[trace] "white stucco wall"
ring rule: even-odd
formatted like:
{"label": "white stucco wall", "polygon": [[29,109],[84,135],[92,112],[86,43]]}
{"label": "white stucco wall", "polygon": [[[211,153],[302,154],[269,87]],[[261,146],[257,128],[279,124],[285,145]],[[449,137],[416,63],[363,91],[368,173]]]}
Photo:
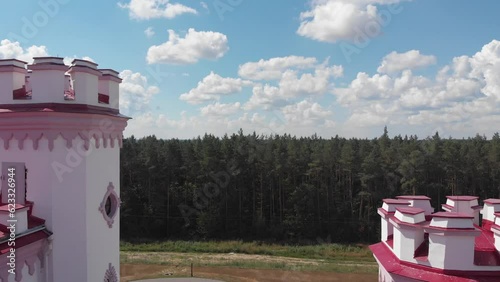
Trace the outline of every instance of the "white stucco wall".
{"label": "white stucco wall", "polygon": [[72,79],[74,80],[75,100],[76,103],[92,105],[97,106],[101,106],[98,102],[98,77],[95,75],[78,71],[74,71],[76,72],[71,72]]}
{"label": "white stucco wall", "polygon": [[387,238],[391,235],[393,235],[393,225],[386,219],[382,217],[381,218],[381,241],[387,241]]}
{"label": "white stucco wall", "polygon": [[32,89],[32,99],[27,101],[30,103],[47,103],[51,102],[64,103],[65,75],[65,66],[60,66],[61,70],[34,70],[30,77],[30,81]]}
{"label": "white stucco wall", "polygon": [[116,193],[119,194],[119,165],[120,149],[117,143],[114,148],[102,148],[92,150],[87,158],[86,169],[87,192],[86,195],[87,199],[86,224],[88,227],[86,232],[87,240],[87,249],[88,281],[102,281],[102,280],[110,262],[119,275],[119,208],[115,217],[115,221],[110,229],[102,214],[98,209],[107,191],[109,183],[112,182]]}
{"label": "white stucco wall", "polygon": [[474,243],[475,237],[471,236],[445,236],[434,234],[429,234],[429,262],[431,266],[442,269],[459,270],[474,269],[473,265],[474,259]]}
{"label": "white stucco wall", "polygon": [[[16,140],[11,141],[9,150],[4,150],[3,142],[0,138],[0,161],[8,161],[25,162],[28,169],[27,186],[28,184],[27,199],[35,202],[34,206],[33,215],[45,219],[47,228],[54,233],[52,251],[47,258],[51,269],[48,280],[54,282],[73,282],[102,281],[109,264],[112,263],[119,275],[119,212],[116,216],[116,220],[113,228],[109,228],[98,208],[107,190],[109,182],[113,182],[116,192],[119,193],[119,145],[116,139],[114,148],[92,149],[88,155],[79,154],[84,150],[70,149],[66,148],[66,140],[60,137],[54,143],[53,151],[49,152],[47,140],[41,140],[38,150],[33,150],[32,141],[27,139],[24,143],[24,149],[20,151]],[[59,178],[53,168],[56,162],[65,166],[71,170],[65,173]],[[80,144],[77,139],[72,145]]]}
{"label": "white stucco wall", "polygon": [[414,253],[416,249],[423,242],[424,238],[424,233],[422,229],[416,228],[404,227],[402,228],[394,228],[394,238],[393,247],[394,253],[400,260],[409,261],[413,262]]}

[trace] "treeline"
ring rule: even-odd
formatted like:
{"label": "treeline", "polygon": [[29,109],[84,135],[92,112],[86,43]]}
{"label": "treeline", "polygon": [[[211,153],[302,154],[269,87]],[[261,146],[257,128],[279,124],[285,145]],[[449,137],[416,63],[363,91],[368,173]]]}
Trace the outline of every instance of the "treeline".
{"label": "treeline", "polygon": [[334,242],[372,242],[378,240],[380,220],[375,208],[381,207],[381,199],[403,194],[422,194],[432,197],[434,207],[440,207],[448,195],[472,194],[483,198],[500,197],[500,137],[498,133],[489,140],[483,136],[465,139],[443,139],[437,134],[421,141],[415,136],[397,136],[390,139],[385,128],[384,133],[377,139],[347,139],[339,137],[324,139],[317,136],[298,138],[287,135],[259,136],[255,134],[246,135],[242,132],[221,138],[208,135],[190,140],[161,140],[152,136],[137,140],[133,137],[125,139],[121,155],[121,239],[246,239],[297,242],[330,240]]}

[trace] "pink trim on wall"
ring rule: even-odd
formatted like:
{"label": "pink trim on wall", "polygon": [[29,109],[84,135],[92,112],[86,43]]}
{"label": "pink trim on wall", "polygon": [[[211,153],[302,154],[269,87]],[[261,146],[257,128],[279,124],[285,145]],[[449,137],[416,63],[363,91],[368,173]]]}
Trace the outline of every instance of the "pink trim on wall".
{"label": "pink trim on wall", "polygon": [[455,201],[470,201],[479,199],[479,197],[477,196],[446,196],[446,198]]}
{"label": "pink trim on wall", "polygon": [[123,82],[122,81],[122,79],[118,77],[113,76],[108,74],[103,74],[100,78],[99,76],[99,80],[104,81],[113,81],[119,83]]}
{"label": "pink trim on wall", "polygon": [[[104,219],[107,223],[109,228],[112,228],[114,223],[114,219],[115,219],[118,213],[121,203],[121,201],[118,195],[114,189],[116,189],[115,188],[112,182],[110,182],[107,188],[107,192],[106,192],[100,205],[98,209],[102,214]],[[111,209],[113,209],[111,216],[107,215],[105,207],[108,197],[111,197]]]}
{"label": "pink trim on wall", "polygon": [[28,71],[24,68],[16,66],[10,65],[11,66],[4,65],[6,66],[0,66],[0,72],[11,72],[11,73],[15,72],[23,74],[26,74],[27,72]]}
{"label": "pink trim on wall", "polygon": [[99,77],[103,74],[101,72],[93,68],[86,66],[71,66],[69,70],[68,71],[70,74],[75,73],[85,73],[97,76],[98,77]]}
{"label": "pink trim on wall", "polygon": [[118,144],[122,145],[122,133],[127,123],[127,119],[119,116],[102,116],[96,115],[95,118],[89,118],[89,114],[52,113],[26,112],[22,116],[16,114],[1,116],[5,118],[0,125],[0,137],[4,142],[4,149],[8,150],[12,139],[18,140],[19,149],[23,149],[25,139],[31,139],[33,142],[33,149],[37,151],[40,140],[44,137],[48,140],[50,150],[54,149],[54,141],[60,136],[66,140],[66,146],[71,149],[74,139],[78,137],[84,140],[86,149],[88,149],[90,140],[94,138],[100,147],[101,139],[105,149],[109,144],[113,149],[117,138]]}
{"label": "pink trim on wall", "polygon": [[68,68],[66,65],[56,64],[36,64],[32,65],[28,65],[28,69],[36,71],[41,70],[54,70],[58,71],[65,72],[69,69]]}
{"label": "pink trim on wall", "polygon": [[71,113],[94,114],[102,114],[122,117],[129,119],[131,118],[124,116],[120,114],[118,109],[110,108],[106,106],[96,106],[84,104],[72,104],[50,103],[33,103],[31,104],[0,104],[0,113],[3,114],[21,112],[25,113],[38,112],[54,112]]}
{"label": "pink trim on wall", "polygon": [[[39,231],[28,235],[20,237],[16,239],[16,272],[15,281],[18,282],[22,281],[22,271],[25,265],[28,266],[30,275],[33,275],[35,270],[35,264],[38,258],[41,264],[41,267],[45,267],[45,256],[48,244],[48,234],[43,231]],[[1,249],[0,261],[7,261],[8,250],[11,248],[7,246],[7,243],[3,243]],[[2,263],[0,266],[0,277],[3,281],[7,281],[8,274],[7,269],[7,265]]]}
{"label": "pink trim on wall", "polygon": [[474,216],[463,213],[451,212],[437,212],[433,214],[432,213],[433,217],[444,218],[454,218],[469,219],[473,219],[474,217]]}
{"label": "pink trim on wall", "polygon": [[105,273],[103,281],[106,282],[119,282],[118,280],[118,276],[114,266],[110,263],[109,262],[108,268]]}

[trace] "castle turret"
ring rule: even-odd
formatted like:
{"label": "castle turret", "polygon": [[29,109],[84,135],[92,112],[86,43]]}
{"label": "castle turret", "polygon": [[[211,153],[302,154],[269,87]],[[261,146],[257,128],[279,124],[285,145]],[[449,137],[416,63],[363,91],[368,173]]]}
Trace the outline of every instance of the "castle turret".
{"label": "castle turret", "polygon": [[27,94],[26,87],[26,83],[27,71],[25,67],[26,63],[22,61],[14,59],[7,59],[3,60],[0,60],[0,104],[7,104],[11,103],[13,99],[25,99],[29,98]]}
{"label": "castle turret", "polygon": [[383,207],[378,209],[378,213],[381,217],[381,241],[387,243],[391,248],[393,241],[393,224],[389,221],[390,217],[394,216],[397,207],[404,207],[409,205],[409,202],[405,200],[389,199],[383,199]]}
{"label": "castle turret", "polygon": [[[95,63],[83,60],[74,60],[71,66],[65,65],[61,57],[38,57],[30,66],[19,60],[0,60],[0,161],[2,176],[0,215],[0,247],[3,251],[9,242],[7,236],[14,236],[16,240],[16,273],[12,278],[5,268],[9,259],[5,253],[0,254],[0,281],[7,281],[80,282],[95,281],[119,281],[119,245],[120,181],[119,164],[123,130],[126,126],[128,118],[120,114],[118,109],[120,79],[117,72],[110,70],[98,70]],[[11,219],[11,213],[15,215],[16,227],[13,235],[3,232]],[[6,205],[9,198],[15,198],[16,203],[14,210]],[[15,192],[10,189],[13,182],[16,186]],[[109,96],[104,100],[99,94]]]}
{"label": "castle turret", "polygon": [[115,109],[119,109],[119,85],[122,81],[119,77],[118,72],[108,69],[100,69],[99,71],[103,74],[99,78],[99,103],[106,104]]}
{"label": "castle turret", "polygon": [[500,212],[500,199],[485,199],[484,202],[483,209],[481,210],[482,218],[482,225],[485,229],[489,230],[494,223],[495,221],[495,213],[496,213]]}
{"label": "castle turret", "polygon": [[75,59],[72,63],[71,67],[68,72],[71,76],[73,83],[74,99],[76,103],[80,103],[89,105],[94,106],[99,106],[99,95],[98,97],[99,89],[99,78],[102,74],[97,68],[98,65],[95,63],[87,60]]}
{"label": "castle turret", "polygon": [[55,102],[60,103],[64,102],[65,73],[69,68],[63,63],[63,58],[55,57],[38,57],[34,59],[33,64],[27,67],[32,71],[29,78],[29,83],[30,81],[32,91],[30,103],[51,103]]}
{"label": "castle turret", "polygon": [[479,215],[481,208],[478,204],[478,198],[480,197],[474,196],[447,196],[447,203],[442,205],[443,210],[450,212],[461,213],[473,216],[473,223],[479,226]]}
{"label": "castle turret", "polygon": [[434,214],[431,222],[424,232],[429,232],[429,251],[428,258],[431,265],[436,268],[454,270],[460,270],[470,268],[474,263],[474,257],[475,237],[480,235],[481,231],[475,228],[473,224],[474,216],[469,214],[450,212],[439,212]]}
{"label": "castle turret", "polygon": [[400,260],[407,261],[412,261],[416,250],[422,243],[424,240],[424,232],[421,223],[425,222],[425,212],[423,209],[410,207],[398,207],[394,217],[389,220],[394,225],[394,248],[393,246],[394,253]]}
{"label": "castle turret", "polygon": [[395,198],[408,201],[410,203],[409,207],[419,208],[424,210],[426,216],[428,216],[435,212],[433,207],[432,207],[430,202],[431,198],[428,197],[423,195],[405,195],[401,196],[398,196]]}

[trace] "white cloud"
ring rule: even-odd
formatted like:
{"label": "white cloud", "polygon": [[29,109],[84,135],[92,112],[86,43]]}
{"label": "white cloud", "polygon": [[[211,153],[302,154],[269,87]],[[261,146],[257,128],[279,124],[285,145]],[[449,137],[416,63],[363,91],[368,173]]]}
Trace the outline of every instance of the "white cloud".
{"label": "white cloud", "polygon": [[200,4],[204,9],[208,11],[209,9],[207,3],[202,1],[201,3],[200,1]]}
{"label": "white cloud", "polygon": [[198,83],[197,87],[190,90],[189,92],[181,94],[180,99],[187,102],[191,104],[199,104],[205,102],[211,101],[215,101],[219,100],[221,95],[226,95],[233,94],[241,92],[244,86],[250,86],[253,84],[249,81],[243,80],[240,78],[225,78],[212,72],[201,81]]}
{"label": "white cloud", "polygon": [[[389,24],[390,17],[382,16],[379,7],[390,4],[397,4],[403,0],[313,0],[311,9],[300,14],[301,23],[297,31],[299,35],[319,41],[335,43],[342,40],[357,42],[365,41],[366,39],[378,36],[385,25]],[[401,8],[392,6],[388,6],[384,13],[392,16],[400,12]]]}
{"label": "white cloud", "polygon": [[158,18],[164,18],[171,19],[183,14],[189,13],[190,14],[197,14],[196,10],[190,7],[177,3],[173,3],[169,0],[131,0],[128,4],[118,3],[118,7],[129,10],[129,16],[134,19],[141,20],[146,20]]}
{"label": "white cloud", "polygon": [[48,51],[46,46],[39,46],[33,45],[27,48],[22,47],[19,42],[13,42],[7,39],[5,39],[0,41],[0,59],[9,59],[13,58],[24,61],[28,63],[33,63],[33,57],[39,57],[48,56]]}
{"label": "white cloud", "polygon": [[63,62],[64,60],[64,64],[68,65],[72,65],[71,64],[74,59],[80,59],[89,61],[94,62],[96,61],[90,57],[86,56],[81,57],[75,56],[71,56],[73,57],[64,57]]}
{"label": "white cloud", "polygon": [[172,30],[169,30],[169,40],[161,45],[154,45],[149,48],[146,59],[149,64],[159,63],[170,64],[193,64],[202,59],[216,60],[224,56],[229,49],[227,36],[219,32],[207,31],[197,31],[191,27],[183,39]]}
{"label": "white cloud", "polygon": [[268,109],[274,108],[288,104],[297,98],[314,95],[317,96],[325,94],[332,87],[331,78],[343,75],[343,67],[334,65],[329,67],[322,64],[315,67],[314,72],[304,73],[291,69],[285,70],[282,74],[277,86],[266,84],[258,84],[253,89],[253,93],[249,101],[245,104],[244,108],[251,109],[261,108]]}
{"label": "white cloud", "polygon": [[155,34],[155,30],[154,32],[153,26],[152,28],[151,26],[147,28],[144,32],[146,36],[146,37],[150,38],[154,36]]}
{"label": "white cloud", "polygon": [[282,112],[286,120],[291,124],[303,125],[311,126],[325,123],[325,119],[331,116],[332,112],[324,109],[322,106],[317,103],[313,103],[306,100],[304,100],[296,104],[286,106],[282,108]]}
{"label": "white cloud", "polygon": [[220,103],[210,104],[200,109],[201,115],[204,116],[226,116],[234,114],[241,110],[241,104],[238,102],[234,103],[232,103],[224,104]]}
{"label": "white cloud", "polygon": [[[5,39],[0,41],[0,59],[12,59],[12,58],[24,61],[30,64],[33,63],[33,57],[43,57],[50,56],[47,46],[39,46],[33,45],[27,48],[23,48],[19,42],[13,42],[7,39]],[[73,60],[77,58],[94,62],[92,58],[85,56],[81,57],[75,56],[69,57],[64,57],[63,61],[66,65],[70,65]]]}
{"label": "white cloud", "polygon": [[288,69],[293,68],[305,69],[312,68],[317,64],[316,58],[312,57],[289,56],[287,57],[278,57],[267,60],[262,59],[257,62],[249,62],[239,66],[239,70],[238,72],[239,76],[246,79],[257,80],[275,80],[280,79],[283,72]]}
{"label": "white cloud", "polygon": [[123,114],[133,116],[133,117],[141,115],[149,110],[149,105],[154,95],[159,94],[159,88],[155,86],[150,86],[148,83],[147,78],[140,73],[129,70],[124,70],[119,74],[123,81],[120,85],[120,110]]}
{"label": "white cloud", "polygon": [[421,68],[432,65],[436,63],[436,57],[431,55],[423,55],[417,50],[411,50],[404,53],[398,53],[394,51],[384,57],[381,64],[377,70],[380,73],[391,73],[398,72],[403,70]]}
{"label": "white cloud", "polygon": [[259,108],[267,110],[273,108],[275,108],[286,104],[286,99],[282,96],[278,87],[272,86],[267,84],[263,85],[259,84],[254,86],[252,91],[252,95],[248,102],[244,105],[245,109],[249,110]]}
{"label": "white cloud", "polygon": [[[451,135],[460,136],[479,133],[488,135],[497,130],[493,127],[489,128],[480,122],[497,120],[500,113],[500,41],[493,40],[472,56],[457,56],[450,63],[439,70],[435,77],[414,75],[410,69],[431,63],[436,59],[428,58],[427,62],[421,62],[417,63],[413,60],[401,60],[399,64],[391,65],[390,60],[386,60],[386,64],[382,64],[384,74],[377,73],[371,76],[361,71],[347,87],[335,88],[333,92],[337,98],[336,102],[350,110],[351,115],[345,124],[355,128],[360,128],[372,126],[379,126],[384,124],[400,126],[405,130],[423,130],[427,133],[434,129],[438,128]],[[422,56],[418,53],[416,57]]]}

